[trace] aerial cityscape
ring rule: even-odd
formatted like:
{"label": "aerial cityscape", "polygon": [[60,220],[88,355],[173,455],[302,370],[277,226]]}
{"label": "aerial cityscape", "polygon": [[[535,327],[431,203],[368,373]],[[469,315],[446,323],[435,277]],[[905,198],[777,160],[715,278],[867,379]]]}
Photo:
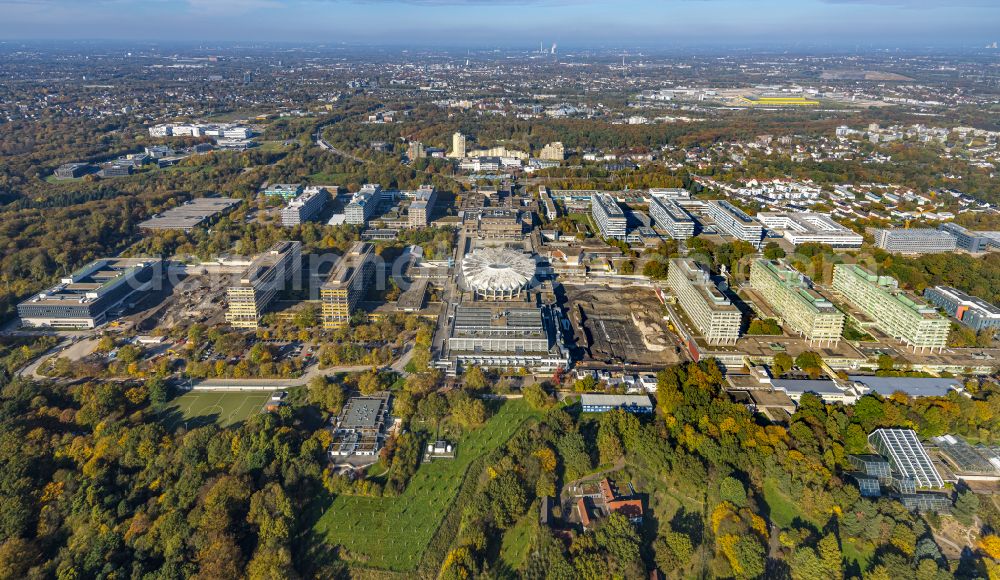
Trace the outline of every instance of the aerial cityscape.
{"label": "aerial cityscape", "polygon": [[1000,50],[995,43],[1000,7],[988,2],[761,2],[623,3],[444,0],[99,2],[0,2],[0,578],[372,578],[790,578],[1000,578]]}

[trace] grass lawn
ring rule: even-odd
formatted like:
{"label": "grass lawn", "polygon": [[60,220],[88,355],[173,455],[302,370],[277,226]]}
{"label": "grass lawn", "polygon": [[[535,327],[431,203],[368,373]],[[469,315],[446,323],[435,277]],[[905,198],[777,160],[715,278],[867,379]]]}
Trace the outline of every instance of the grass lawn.
{"label": "grass lawn", "polygon": [[511,569],[518,570],[523,566],[529,554],[533,534],[536,529],[539,515],[539,505],[536,501],[520,519],[517,523],[504,534],[500,550],[500,557]]}
{"label": "grass lawn", "polygon": [[524,421],[538,415],[522,400],[506,401],[496,415],[482,427],[464,436],[456,445],[457,455],[454,460],[438,460],[428,464],[422,464],[401,496],[376,498],[342,495],[335,498],[315,525],[315,531],[330,544],[342,546],[341,557],[360,566],[398,571],[411,571],[418,566],[425,551],[458,491],[464,474],[475,459],[498,448],[510,438]]}
{"label": "grass lawn", "polygon": [[769,479],[765,481],[763,489],[765,502],[766,502],[770,511],[770,519],[779,526],[783,528],[788,528],[796,518],[801,518],[806,521],[809,521],[801,512],[794,503],[779,490],[776,484],[773,480]]}
{"label": "grass lawn", "polygon": [[842,550],[844,558],[849,562],[855,562],[861,570],[866,570],[875,554],[872,546],[866,546],[864,541],[848,538],[842,542]]}
{"label": "grass lawn", "polygon": [[189,427],[200,426],[214,423],[222,427],[238,423],[259,412],[271,396],[271,392],[230,392],[190,391],[173,400],[162,413],[162,419],[168,428],[172,429],[186,422]]}

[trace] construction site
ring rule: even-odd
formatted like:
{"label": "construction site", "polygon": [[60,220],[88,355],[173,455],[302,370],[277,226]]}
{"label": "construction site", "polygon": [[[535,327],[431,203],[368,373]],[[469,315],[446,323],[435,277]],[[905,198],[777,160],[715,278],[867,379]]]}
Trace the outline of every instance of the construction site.
{"label": "construction site", "polygon": [[632,366],[637,370],[655,369],[681,361],[679,345],[675,336],[668,330],[661,305],[652,289],[635,287],[613,289],[601,286],[565,286],[567,301],[567,313],[575,340],[576,356],[581,367],[592,368]]}

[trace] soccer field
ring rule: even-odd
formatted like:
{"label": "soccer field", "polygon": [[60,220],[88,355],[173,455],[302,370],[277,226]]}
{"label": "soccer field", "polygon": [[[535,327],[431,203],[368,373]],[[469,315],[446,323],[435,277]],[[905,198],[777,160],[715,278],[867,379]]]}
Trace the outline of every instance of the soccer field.
{"label": "soccer field", "polygon": [[213,423],[223,427],[240,422],[261,411],[271,396],[271,392],[233,392],[191,391],[173,400],[163,412],[166,425],[172,429],[186,422],[190,428]]}

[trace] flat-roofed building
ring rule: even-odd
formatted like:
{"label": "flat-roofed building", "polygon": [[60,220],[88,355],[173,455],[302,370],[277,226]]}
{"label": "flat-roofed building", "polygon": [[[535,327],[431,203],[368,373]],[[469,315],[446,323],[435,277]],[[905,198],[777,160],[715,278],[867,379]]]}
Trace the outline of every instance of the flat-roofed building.
{"label": "flat-roofed building", "polygon": [[690,199],[690,191],[683,188],[651,188],[648,190],[651,197],[663,199],[682,200],[686,200]]}
{"label": "flat-roofed building", "polygon": [[949,232],[927,228],[915,228],[909,229],[895,228],[879,229],[874,230],[875,246],[890,253],[911,254],[940,253],[954,251],[957,246],[957,238]]}
{"label": "flat-roofed building", "polygon": [[924,292],[924,298],[940,308],[965,325],[978,332],[988,328],[1000,329],[1000,308],[982,299],[948,286],[927,287]]}
{"label": "flat-roofed building", "polygon": [[386,430],[388,426],[391,396],[389,392],[380,392],[369,396],[360,396],[349,399],[332,430],[332,442],[329,449],[329,453],[332,459],[355,456],[376,456],[384,443]]}
{"label": "flat-roofed building", "polygon": [[683,240],[693,237],[695,233],[695,221],[673,198],[650,197],[649,212],[655,222],[656,227],[666,231],[671,238]]}
{"label": "flat-roofed building", "polygon": [[362,225],[366,224],[371,217],[374,216],[382,201],[382,189],[380,185],[376,184],[365,184],[359,191],[352,196],[352,199],[345,208],[345,222],[349,224]]}
{"label": "flat-roofed building", "polygon": [[59,179],[70,179],[82,177],[84,175],[90,170],[91,166],[86,163],[69,163],[59,166],[54,172],[55,177]]}
{"label": "flat-roofed building", "polygon": [[287,205],[281,210],[282,226],[294,226],[312,220],[324,207],[329,197],[326,188],[312,188],[305,191],[297,197],[289,201]]}
{"label": "flat-roofed building", "polygon": [[465,212],[463,220],[463,227],[467,235],[474,235],[481,239],[519,240],[524,237],[524,225],[519,211],[515,209],[498,207],[487,207]]}
{"label": "flat-roofed building", "polygon": [[592,218],[597,225],[603,237],[612,239],[623,240],[627,237],[627,218],[624,212],[611,195],[603,193],[595,193],[592,197],[591,210]]}
{"label": "flat-roofed building", "polygon": [[644,414],[653,413],[654,407],[648,395],[623,395],[592,393],[584,393],[581,397],[582,411],[593,413],[607,412],[616,409],[620,409],[632,413]]}
{"label": "flat-roofed building", "polygon": [[272,184],[264,189],[263,193],[267,196],[272,196],[281,197],[285,199],[292,199],[302,194],[303,190],[303,186],[300,184]]}
{"label": "flat-roofed building", "polygon": [[801,213],[783,212],[758,212],[755,217],[767,228],[778,232],[793,245],[799,245],[805,243],[820,243],[836,248],[859,248],[863,241],[863,236],[836,222],[828,214],[805,212]]}
{"label": "flat-roofed building", "polygon": [[433,186],[429,185],[423,185],[414,193],[414,199],[410,204],[408,210],[408,224],[410,228],[418,228],[428,226],[436,200],[436,192]]}
{"label": "flat-roofed building", "polygon": [[856,264],[838,264],[834,267],[833,288],[864,313],[872,321],[873,325],[887,335],[912,347],[915,351],[919,349],[942,350],[946,346],[950,328],[949,321],[938,313],[934,308],[900,289],[896,280],[888,276],[878,276]]}
{"label": "flat-roofed building", "polygon": [[301,271],[301,241],[280,241],[265,252],[255,257],[246,271],[242,274],[238,284],[227,289],[228,308],[226,315],[226,322],[237,328],[257,329],[259,324],[260,317],[273,300],[278,292],[286,287],[287,282]]}
{"label": "flat-roofed building", "polygon": [[376,265],[373,244],[358,241],[342,256],[325,282],[320,288],[321,314],[324,329],[334,329],[346,326],[350,323],[351,312],[355,309],[358,302],[366,295],[373,283]]}
{"label": "flat-roofed building", "polygon": [[107,258],[94,261],[61,279],[59,284],[33,296],[18,305],[18,314],[22,325],[30,327],[81,328],[94,328],[110,320],[114,311],[136,293],[146,291],[161,280],[163,275],[163,264],[159,258]]}
{"label": "flat-roofed building", "polygon": [[763,227],[761,223],[726,200],[707,200],[706,205],[706,211],[719,229],[737,239],[749,242],[756,248],[760,246],[763,235]]}
{"label": "flat-roofed building", "polygon": [[546,145],[541,149],[538,158],[545,160],[550,160],[561,161],[565,159],[565,148],[562,142],[554,142]]}
{"label": "flat-roofed building", "polygon": [[845,316],[824,296],[815,289],[807,278],[786,264],[758,258],[751,264],[750,281],[752,288],[760,294],[787,326],[813,343],[836,345],[839,341],[843,331]]}
{"label": "flat-roofed building", "polygon": [[230,198],[205,197],[194,199],[156,215],[138,224],[139,229],[148,231],[167,230],[174,230],[189,231],[208,222],[218,216],[227,213],[240,203],[240,199]]}
{"label": "flat-roofed building", "polygon": [[677,297],[677,301],[687,316],[709,344],[733,344],[737,342],[742,321],[742,313],[713,281],[707,268],[693,260],[677,258],[670,261],[667,281]]}
{"label": "flat-roofed building", "polygon": [[473,306],[459,305],[455,308],[455,315],[450,324],[444,351],[436,364],[450,368],[467,365],[474,365],[493,368],[526,368],[541,372],[552,371],[569,363],[559,340],[559,333],[550,308],[531,306],[526,303],[522,306],[503,303],[481,302]]}
{"label": "flat-roofed building", "polygon": [[894,472],[893,479],[900,480],[911,479],[917,488],[926,488],[939,489],[944,487],[944,482],[934,466],[924,447],[913,430],[904,428],[880,428],[872,432],[868,437],[869,444],[881,455],[887,458]]}
{"label": "flat-roofed building", "polygon": [[956,237],[956,247],[972,253],[979,253],[987,251],[992,243],[990,236],[983,232],[972,231],[958,224],[951,222],[939,224],[938,229]]}

